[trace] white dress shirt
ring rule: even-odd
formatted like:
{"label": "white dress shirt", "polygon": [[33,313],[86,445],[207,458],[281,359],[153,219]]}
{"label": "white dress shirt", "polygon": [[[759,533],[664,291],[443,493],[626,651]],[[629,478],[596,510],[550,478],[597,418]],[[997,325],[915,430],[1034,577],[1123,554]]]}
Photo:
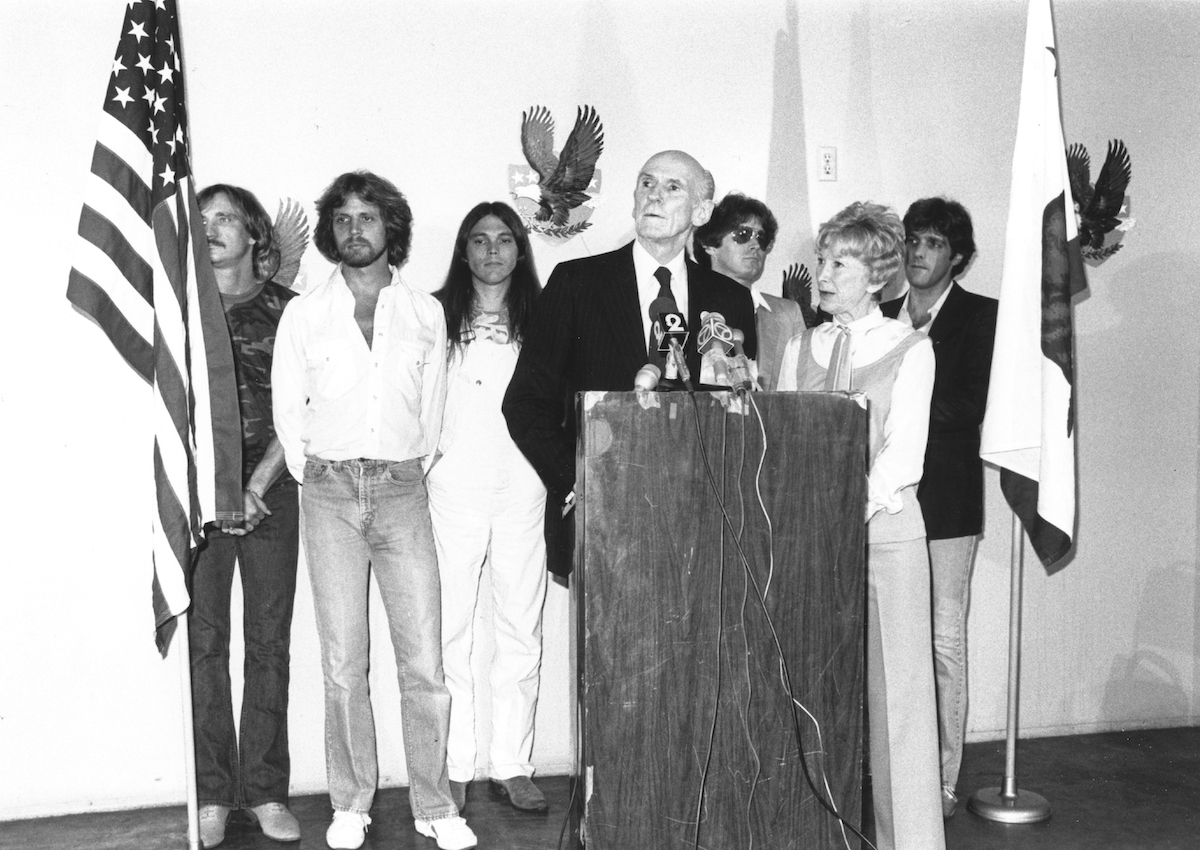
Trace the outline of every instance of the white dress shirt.
{"label": "white dress shirt", "polygon": [[[640,243],[635,240],[633,248],[633,255],[643,330],[643,338],[648,339],[651,328],[649,313],[650,304],[658,297],[660,284],[654,274],[660,266],[665,266],[671,273],[671,289],[679,311],[687,322],[689,301],[686,253],[683,249],[667,263],[660,263]],[[688,327],[689,333],[695,330]]]}
{"label": "white dress shirt", "polygon": [[355,299],[344,280],[340,265],[327,282],[290,301],[282,316],[276,340],[272,373],[274,421],[292,475],[301,483],[307,456],[333,461],[361,458],[395,461],[424,457],[426,471],[433,458],[441,425],[446,389],[446,328],[443,309],[436,298],[407,286],[393,268],[391,282],[380,291],[375,311],[372,342],[369,348],[354,317]]}
{"label": "white dress shirt", "polygon": [[[890,412],[884,426],[883,444],[869,472],[867,520],[882,509],[893,515],[902,509],[901,490],[919,483],[922,476],[930,412],[930,400],[935,372],[935,361],[932,344],[926,339],[905,354],[897,373],[892,395]],[[828,369],[835,341],[843,326],[850,334],[852,368],[856,369],[874,363],[893,349],[912,330],[900,322],[886,318],[875,304],[865,317],[845,325],[835,320],[810,329],[812,357],[821,368]],[[801,337],[797,337],[787,343],[782,360],[778,391],[795,391]]]}
{"label": "white dress shirt", "polygon": [[[946,288],[936,302],[930,309],[927,321],[916,329],[928,333],[945,301],[951,289],[958,284],[953,280]],[[913,327],[912,319],[906,307],[912,290],[908,288],[904,293],[897,319],[906,325]]]}

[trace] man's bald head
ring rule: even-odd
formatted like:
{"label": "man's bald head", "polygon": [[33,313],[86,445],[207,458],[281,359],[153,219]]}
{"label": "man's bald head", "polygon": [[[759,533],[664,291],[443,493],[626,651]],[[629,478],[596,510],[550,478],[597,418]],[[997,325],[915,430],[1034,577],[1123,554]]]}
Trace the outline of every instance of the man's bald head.
{"label": "man's bald head", "polygon": [[714,183],[711,175],[693,156],[681,151],[669,150],[657,153],[648,159],[639,174],[635,192],[634,220],[639,242],[653,255],[664,261],[673,257],[684,247],[693,229],[707,222],[713,207]]}

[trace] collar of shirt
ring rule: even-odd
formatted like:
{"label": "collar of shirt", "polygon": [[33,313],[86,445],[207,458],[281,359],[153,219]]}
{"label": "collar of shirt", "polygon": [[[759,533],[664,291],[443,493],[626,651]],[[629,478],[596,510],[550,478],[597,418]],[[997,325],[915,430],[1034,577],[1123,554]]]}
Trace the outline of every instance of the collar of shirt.
{"label": "collar of shirt", "polygon": [[[928,332],[932,326],[951,289],[958,284],[953,280],[929,311],[929,319],[925,324],[916,329]],[[907,302],[912,290],[908,288],[904,293],[897,319],[907,326],[912,327],[912,320],[907,308]]]}
{"label": "collar of shirt", "polygon": [[255,286],[245,293],[237,294],[233,294],[219,293],[223,307],[226,312],[235,307],[254,300],[262,293],[266,285],[266,281],[258,281]]}
{"label": "collar of shirt", "polygon": [[671,289],[679,311],[687,321],[688,314],[688,281],[685,251],[681,251],[667,263],[660,263],[640,243],[635,240],[633,248],[633,255],[639,300],[639,310],[642,319],[644,336],[648,338],[651,326],[649,315],[649,307],[658,294],[660,285],[653,273],[661,266],[665,266],[671,273]]}
{"label": "collar of shirt", "polygon": [[756,309],[764,309],[769,312],[772,312],[772,308],[767,300],[761,292],[757,283],[751,285],[750,290],[751,297]]}
{"label": "collar of shirt", "polygon": [[[340,262],[335,268],[328,281],[327,285],[337,298],[347,297],[353,300],[354,296],[351,292],[343,274],[343,267]],[[405,286],[400,276],[399,269],[395,267],[389,266],[391,278],[389,282],[380,293],[381,297],[390,290]]]}
{"label": "collar of shirt", "polygon": [[844,326],[836,320],[819,325],[812,330],[812,355],[821,368],[828,368],[834,344],[842,328],[846,328],[850,334],[853,367],[858,368],[874,362],[890,352],[910,330],[900,322],[886,318],[877,304],[873,304],[867,315]]}

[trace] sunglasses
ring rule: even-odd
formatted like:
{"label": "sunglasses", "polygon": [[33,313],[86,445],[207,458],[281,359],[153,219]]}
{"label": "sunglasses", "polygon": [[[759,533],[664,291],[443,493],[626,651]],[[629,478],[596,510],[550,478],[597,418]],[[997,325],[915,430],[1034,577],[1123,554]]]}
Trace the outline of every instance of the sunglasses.
{"label": "sunglasses", "polygon": [[772,243],[765,231],[747,226],[739,226],[730,231],[730,236],[734,243],[741,245],[748,243],[752,239],[756,239],[760,247],[764,252],[769,250]]}

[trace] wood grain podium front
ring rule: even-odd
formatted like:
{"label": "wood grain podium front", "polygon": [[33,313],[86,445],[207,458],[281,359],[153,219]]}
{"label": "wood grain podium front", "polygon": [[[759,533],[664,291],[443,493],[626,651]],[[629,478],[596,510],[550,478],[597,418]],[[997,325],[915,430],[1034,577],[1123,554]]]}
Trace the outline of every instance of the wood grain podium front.
{"label": "wood grain podium front", "polygon": [[[577,494],[576,647],[584,811],[583,836],[589,850],[833,848],[843,846],[840,825],[817,801],[805,778],[780,652],[786,663],[791,692],[819,724],[797,708],[802,747],[813,782],[849,823],[860,824],[861,791],[867,415],[859,400],[839,393],[755,393],[749,415],[730,414],[710,394],[658,394],[659,407],[644,409],[634,393],[581,393]],[[719,492],[750,568],[745,569],[715,493]],[[766,616],[748,572],[764,596]],[[710,483],[705,454],[717,486]]]}

